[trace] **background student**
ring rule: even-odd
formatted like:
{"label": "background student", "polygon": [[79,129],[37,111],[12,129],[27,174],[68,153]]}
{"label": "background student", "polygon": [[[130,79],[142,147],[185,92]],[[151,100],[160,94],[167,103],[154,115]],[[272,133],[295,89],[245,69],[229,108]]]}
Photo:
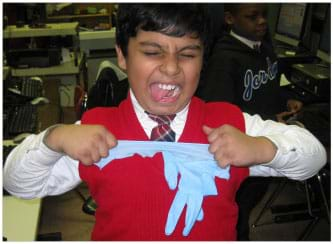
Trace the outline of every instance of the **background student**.
{"label": "background student", "polygon": [[[234,3],[230,4],[224,4],[224,14],[225,22],[228,28],[219,38],[213,48],[202,79],[202,85],[198,91],[197,94],[206,101],[227,101],[237,105],[244,111],[250,114],[258,114],[264,119],[270,119],[284,123],[291,116],[301,110],[303,103],[289,94],[280,87],[280,74],[279,65],[269,36],[267,20],[267,6],[263,4],[251,3],[247,4],[243,3]],[[250,177],[242,185],[237,194],[237,201],[240,207],[239,213],[238,230],[238,240],[249,240],[249,219],[251,211],[263,196],[268,188],[269,179],[260,177]]]}

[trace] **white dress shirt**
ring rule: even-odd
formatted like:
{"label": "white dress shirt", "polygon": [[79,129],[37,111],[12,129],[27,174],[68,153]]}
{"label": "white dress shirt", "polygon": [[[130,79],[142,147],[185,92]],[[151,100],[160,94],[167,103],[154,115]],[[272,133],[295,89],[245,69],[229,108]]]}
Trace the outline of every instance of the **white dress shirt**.
{"label": "white dress shirt", "polygon": [[[11,152],[7,158],[4,169],[4,186],[7,191],[16,196],[28,199],[50,195],[56,195],[64,193],[76,187],[81,181],[78,170],[78,161],[73,159],[68,156],[51,150],[43,142],[43,138],[47,130],[37,135],[31,135],[27,138]],[[326,162],[326,153],[324,148],[318,140],[308,131],[299,127],[291,125],[289,126],[276,122],[270,120],[264,121],[257,115],[252,116],[246,113],[243,113],[245,121],[246,133],[251,136],[264,136],[270,139],[277,147],[277,152],[273,160],[265,164],[250,166],[250,176],[285,176],[292,179],[299,180],[303,180],[313,176],[323,167]],[[136,114],[148,137],[156,123],[149,118],[134,96],[131,91],[130,95]],[[186,106],[183,110],[178,113],[171,124],[171,128],[176,132],[176,141],[180,136],[184,128],[189,106]]]}
{"label": "white dress shirt", "polygon": [[261,43],[261,41],[253,41],[248,39],[241,36],[240,36],[231,30],[230,33],[230,35],[234,37],[243,43],[248,46],[252,49],[255,49],[255,46],[260,47]]}

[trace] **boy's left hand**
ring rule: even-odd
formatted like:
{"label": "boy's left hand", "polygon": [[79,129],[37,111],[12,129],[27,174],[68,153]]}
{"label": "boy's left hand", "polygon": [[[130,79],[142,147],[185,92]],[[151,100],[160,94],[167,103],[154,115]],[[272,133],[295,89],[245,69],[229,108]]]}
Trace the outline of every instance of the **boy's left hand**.
{"label": "boy's left hand", "polygon": [[203,130],[207,137],[208,141],[210,145],[209,150],[214,156],[220,167],[224,168],[230,165],[236,166],[240,167],[269,162],[273,159],[276,153],[276,147],[268,138],[264,137],[255,137],[249,136],[242,132],[236,128],[230,125],[224,125],[220,127],[216,128],[212,128],[204,125]]}
{"label": "boy's left hand", "polygon": [[301,101],[293,99],[289,99],[287,102],[287,107],[288,111],[295,113],[299,112],[302,108],[303,107],[303,103]]}

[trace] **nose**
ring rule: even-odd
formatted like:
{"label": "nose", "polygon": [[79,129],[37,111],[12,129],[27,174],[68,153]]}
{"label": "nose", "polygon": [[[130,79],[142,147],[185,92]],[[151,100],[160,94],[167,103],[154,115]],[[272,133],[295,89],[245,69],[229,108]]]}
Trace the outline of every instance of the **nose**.
{"label": "nose", "polygon": [[161,65],[160,66],[160,71],[165,74],[169,76],[173,76],[177,75],[180,71],[179,61],[177,55],[167,55],[163,60]]}
{"label": "nose", "polygon": [[267,19],[266,16],[262,15],[260,15],[258,19],[258,23],[259,25],[263,25],[267,23]]}

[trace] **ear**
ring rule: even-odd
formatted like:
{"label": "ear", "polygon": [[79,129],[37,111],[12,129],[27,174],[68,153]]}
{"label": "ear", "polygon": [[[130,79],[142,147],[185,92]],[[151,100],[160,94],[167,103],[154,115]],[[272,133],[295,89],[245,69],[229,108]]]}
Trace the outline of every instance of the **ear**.
{"label": "ear", "polygon": [[126,59],[122,52],[121,48],[117,45],[115,46],[116,50],[117,56],[118,65],[121,69],[126,70],[127,66],[126,63]]}
{"label": "ear", "polygon": [[232,16],[231,12],[224,12],[224,17],[225,23],[229,25],[233,25],[234,21],[233,14]]}

